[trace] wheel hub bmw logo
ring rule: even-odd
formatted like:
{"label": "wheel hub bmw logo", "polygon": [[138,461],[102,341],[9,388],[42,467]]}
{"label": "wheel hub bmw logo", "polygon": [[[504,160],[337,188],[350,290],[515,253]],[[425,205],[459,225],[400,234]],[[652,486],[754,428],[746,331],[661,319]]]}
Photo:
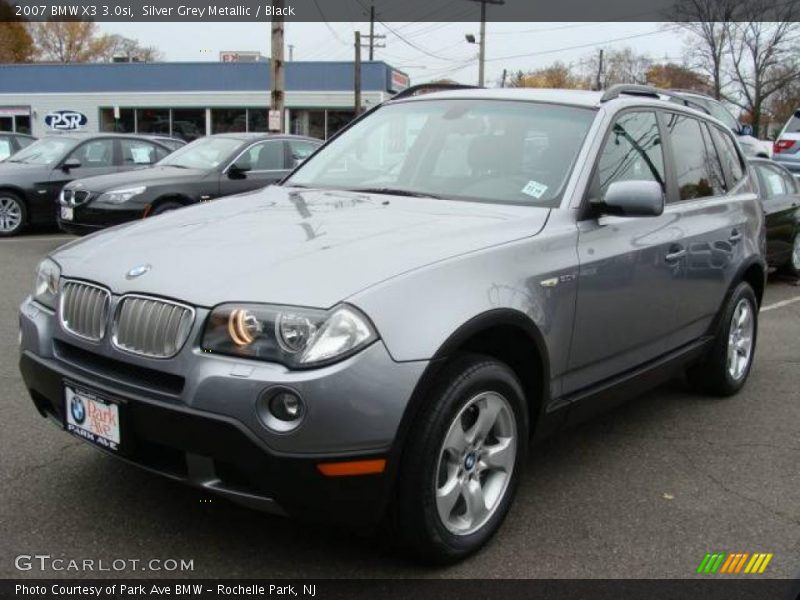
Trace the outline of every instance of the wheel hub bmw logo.
{"label": "wheel hub bmw logo", "polygon": [[127,272],[126,277],[128,279],[133,279],[141,276],[150,271],[152,267],[148,264],[143,264],[134,267]]}
{"label": "wheel hub bmw logo", "polygon": [[78,396],[73,396],[70,403],[70,407],[71,413],[73,418],[77,424],[81,424],[85,421],[86,413],[85,407],[82,400]]}
{"label": "wheel hub bmw logo", "polygon": [[466,470],[470,470],[475,466],[476,460],[474,453],[469,453],[465,458],[464,465]]}

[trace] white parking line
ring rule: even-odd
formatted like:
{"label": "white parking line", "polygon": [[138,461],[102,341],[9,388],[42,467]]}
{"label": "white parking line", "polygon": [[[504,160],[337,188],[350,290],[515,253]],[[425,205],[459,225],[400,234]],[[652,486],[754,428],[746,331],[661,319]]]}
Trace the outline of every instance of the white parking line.
{"label": "white parking line", "polygon": [[774,303],[769,305],[764,306],[759,310],[762,312],[768,311],[784,307],[795,303],[800,302],[800,296],[796,297]]}
{"label": "white parking line", "polygon": [[76,236],[68,235],[59,235],[55,236],[51,235],[40,235],[36,236],[27,236],[7,238],[0,238],[0,243],[20,242],[31,241],[66,241],[74,239]]}

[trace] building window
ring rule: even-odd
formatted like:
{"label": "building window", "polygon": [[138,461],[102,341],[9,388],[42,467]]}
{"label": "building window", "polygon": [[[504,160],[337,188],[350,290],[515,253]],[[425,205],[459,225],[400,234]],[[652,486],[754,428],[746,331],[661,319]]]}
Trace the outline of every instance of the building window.
{"label": "building window", "polygon": [[5,132],[13,132],[13,117],[0,117],[0,131]]}
{"label": "building window", "polygon": [[120,119],[114,119],[114,112],[113,108],[100,108],[100,131],[105,132],[128,133],[135,133],[136,128],[135,117],[135,111],[131,108],[119,109]]}
{"label": "building window", "polygon": [[205,109],[173,109],[172,114],[172,135],[189,142],[206,135],[206,113]]}
{"label": "building window", "polygon": [[170,109],[137,109],[137,132],[141,134],[151,134],[170,135]]}
{"label": "building window", "polygon": [[334,135],[340,130],[350,123],[353,119],[355,114],[354,111],[335,111],[329,110],[327,113],[327,130],[325,139],[326,139]]}
{"label": "building window", "polygon": [[227,109],[217,108],[213,108],[211,111],[212,134],[221,133],[244,132],[247,130],[247,112],[245,108],[231,108]]}
{"label": "building window", "polygon": [[250,108],[248,111],[248,132],[268,132],[268,109],[264,108]]}
{"label": "building window", "polygon": [[325,123],[326,119],[325,110],[304,110],[300,109],[291,111],[290,130],[292,134],[308,136],[320,139],[325,139]]}

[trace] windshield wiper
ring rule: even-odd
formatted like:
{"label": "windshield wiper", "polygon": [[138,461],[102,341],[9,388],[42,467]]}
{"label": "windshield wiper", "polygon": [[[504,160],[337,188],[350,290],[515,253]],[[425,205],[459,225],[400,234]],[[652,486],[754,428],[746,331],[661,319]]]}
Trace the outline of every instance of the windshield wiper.
{"label": "windshield wiper", "polygon": [[433,194],[413,191],[409,190],[384,187],[377,187],[375,188],[358,188],[347,190],[350,191],[360,193],[367,193],[382,194],[402,196],[411,197],[440,199],[441,197]]}

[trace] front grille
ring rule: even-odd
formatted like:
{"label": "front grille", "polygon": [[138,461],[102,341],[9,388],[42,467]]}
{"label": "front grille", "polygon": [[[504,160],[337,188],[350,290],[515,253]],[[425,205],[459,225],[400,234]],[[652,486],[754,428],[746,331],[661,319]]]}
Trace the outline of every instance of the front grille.
{"label": "front grille", "polygon": [[110,302],[110,295],[107,290],[87,283],[72,281],[68,281],[64,284],[61,294],[61,303],[60,308],[61,322],[64,329],[77,336],[94,341],[98,341],[103,338],[105,332]]}
{"label": "front grille", "polygon": [[148,297],[131,295],[123,297],[117,310],[113,342],[118,348],[132,353],[155,358],[168,358],[176,355],[188,338],[194,318],[194,311],[188,306]]}
{"label": "front grille", "polygon": [[75,190],[65,189],[63,192],[63,198],[65,203],[70,206],[79,206],[86,203],[91,197],[91,193],[84,190]]}

